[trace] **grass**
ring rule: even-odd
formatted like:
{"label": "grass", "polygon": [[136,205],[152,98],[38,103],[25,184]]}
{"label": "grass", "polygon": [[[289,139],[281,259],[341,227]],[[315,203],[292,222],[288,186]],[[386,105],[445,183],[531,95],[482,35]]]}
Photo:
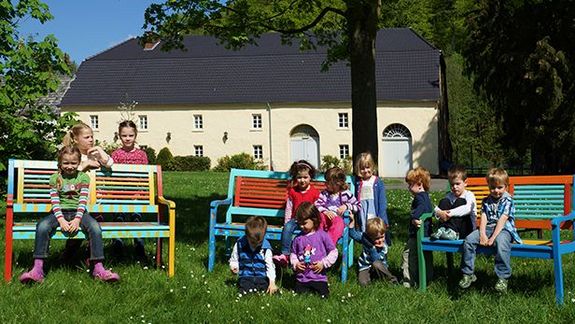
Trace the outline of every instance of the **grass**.
{"label": "grass", "polygon": [[[116,284],[105,284],[93,281],[83,266],[68,267],[60,266],[57,261],[62,248],[62,242],[53,242],[49,271],[45,283],[26,287],[14,279],[31,264],[32,241],[19,241],[16,245],[14,277],[11,283],[0,283],[0,322],[5,323],[38,322],[110,322],[130,323],[247,322],[372,322],[480,322],[572,322],[575,318],[575,258],[573,254],[563,258],[566,290],[565,307],[555,307],[552,262],[547,260],[512,259],[513,273],[508,294],[498,295],[493,288],[496,278],[493,272],[493,259],[479,257],[477,263],[478,280],[469,290],[462,292],[457,288],[458,272],[448,277],[443,254],[435,253],[435,279],[430,285],[427,293],[379,282],[362,289],[356,282],[355,271],[351,271],[349,281],[345,285],[339,282],[339,272],[336,268],[329,272],[331,296],[327,301],[313,296],[296,296],[288,288],[294,285],[290,271],[278,275],[283,293],[274,296],[258,295],[238,297],[235,281],[227,267],[223,251],[223,243],[219,239],[217,264],[214,273],[207,273],[207,232],[209,201],[225,197],[227,190],[227,174],[213,173],[165,173],[165,196],[177,202],[177,224],[176,275],[170,280],[163,269],[155,269],[149,264],[139,264],[130,258],[109,260],[106,264],[121,274],[123,280]],[[390,218],[394,224],[394,243],[390,249],[390,269],[398,275],[408,213],[411,199],[406,190],[390,190],[388,194]],[[149,252],[153,252],[153,241],[147,241],[146,246]],[[432,193],[435,202],[443,193]]]}

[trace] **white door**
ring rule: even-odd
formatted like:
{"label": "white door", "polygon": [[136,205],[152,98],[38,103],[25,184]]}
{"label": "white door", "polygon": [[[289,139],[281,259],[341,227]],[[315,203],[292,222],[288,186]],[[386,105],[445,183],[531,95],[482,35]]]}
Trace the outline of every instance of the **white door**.
{"label": "white door", "polygon": [[318,142],[316,138],[309,136],[303,136],[301,137],[296,137],[291,139],[291,152],[292,162],[299,160],[305,160],[309,162],[317,168],[319,164],[318,153]]}
{"label": "white door", "polygon": [[406,173],[412,168],[412,158],[411,137],[411,133],[404,125],[398,124],[391,124],[384,129],[383,136],[383,144],[379,155],[380,159],[380,165],[382,165],[381,174],[384,177],[405,177]]}

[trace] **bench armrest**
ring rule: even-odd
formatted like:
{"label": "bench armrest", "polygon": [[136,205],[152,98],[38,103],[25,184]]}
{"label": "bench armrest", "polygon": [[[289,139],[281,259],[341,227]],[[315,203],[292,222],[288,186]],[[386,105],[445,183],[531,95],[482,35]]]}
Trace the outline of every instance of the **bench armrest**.
{"label": "bench armrest", "polygon": [[572,212],[566,215],[553,217],[551,220],[552,225],[555,226],[559,226],[562,222],[569,221],[574,221],[575,219],[575,212]]}
{"label": "bench armrest", "polygon": [[230,205],[232,201],[231,197],[223,200],[215,200],[211,201],[210,206],[210,208],[215,209],[213,208],[217,209],[220,205]]}
{"label": "bench armrest", "polygon": [[174,201],[168,200],[166,199],[162,196],[158,196],[158,203],[161,204],[165,205],[169,207],[169,209],[175,209],[176,207],[176,205]]}

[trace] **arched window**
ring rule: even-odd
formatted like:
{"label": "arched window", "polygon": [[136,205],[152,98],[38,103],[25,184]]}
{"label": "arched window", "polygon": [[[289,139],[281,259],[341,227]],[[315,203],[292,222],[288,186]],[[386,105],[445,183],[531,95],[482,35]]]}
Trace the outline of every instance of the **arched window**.
{"label": "arched window", "polygon": [[409,130],[403,125],[395,123],[388,126],[384,129],[383,133],[383,137],[386,138],[411,138],[411,135]]}

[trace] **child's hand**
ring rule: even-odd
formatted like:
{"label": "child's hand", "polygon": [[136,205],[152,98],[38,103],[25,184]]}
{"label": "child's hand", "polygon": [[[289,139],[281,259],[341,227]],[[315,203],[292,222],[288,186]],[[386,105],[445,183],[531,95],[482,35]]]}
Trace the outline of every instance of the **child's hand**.
{"label": "child's hand", "polygon": [[446,211],[441,210],[441,211],[436,212],[436,214],[442,222],[449,220],[450,216],[450,211],[448,210],[444,210]]}
{"label": "child's hand", "polygon": [[354,228],[355,224],[355,221],[353,213],[349,213],[350,221],[348,227],[350,228]]}
{"label": "child's hand", "polygon": [[494,244],[495,239],[493,236],[487,240],[486,246],[493,246]]}
{"label": "child's hand", "polygon": [[63,217],[59,217],[61,218],[58,218],[58,222],[61,228],[62,232],[69,232],[70,225],[69,224]]}
{"label": "child's hand", "polygon": [[347,206],[346,205],[342,205],[338,207],[337,211],[337,215],[342,216],[345,211],[347,210]]}
{"label": "child's hand", "polygon": [[316,261],[318,262],[314,262],[311,267],[314,272],[317,273],[321,273],[324,268],[324,266],[322,262],[320,261]]}
{"label": "child's hand", "polygon": [[305,263],[301,262],[297,262],[296,267],[295,265],[295,270],[298,272],[304,272],[306,268],[306,267]]}
{"label": "child's hand", "polygon": [[412,221],[412,225],[413,225],[418,228],[421,226],[421,220],[417,219],[413,219]]}
{"label": "child's hand", "polygon": [[265,291],[271,295],[275,293],[276,291],[277,293],[278,288],[275,283],[276,282],[270,282],[270,283],[267,290]]}
{"label": "child's hand", "polygon": [[69,222],[69,232],[72,233],[77,232],[79,228],[79,226],[81,219],[79,218],[74,218],[73,220]]}
{"label": "child's hand", "polygon": [[480,233],[480,245],[485,246],[487,246],[488,242],[488,238],[485,233]]}
{"label": "child's hand", "polygon": [[99,162],[91,159],[89,159],[85,161],[80,162],[79,169],[83,171],[87,171],[100,168],[101,167]]}
{"label": "child's hand", "polygon": [[330,220],[338,216],[337,215],[337,214],[332,211],[326,211],[325,214]]}
{"label": "child's hand", "polygon": [[238,268],[234,267],[230,269],[233,274],[238,274],[239,270]]}

